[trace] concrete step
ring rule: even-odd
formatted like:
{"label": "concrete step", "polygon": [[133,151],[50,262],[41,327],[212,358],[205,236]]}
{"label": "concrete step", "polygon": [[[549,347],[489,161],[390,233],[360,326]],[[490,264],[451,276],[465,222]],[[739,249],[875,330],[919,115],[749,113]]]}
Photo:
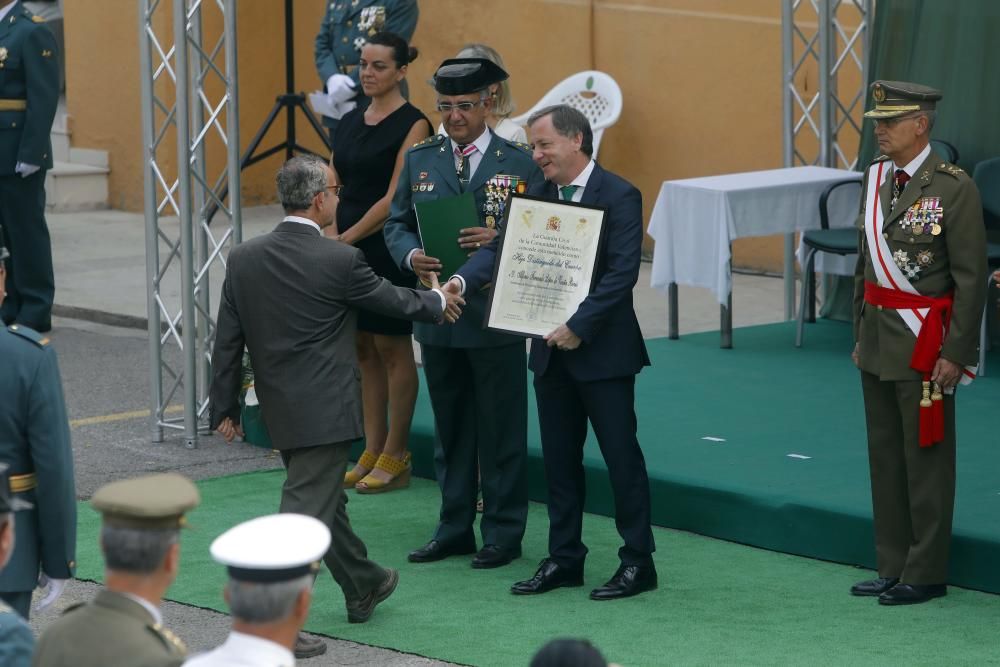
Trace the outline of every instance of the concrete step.
{"label": "concrete step", "polygon": [[109,169],[105,166],[64,162],[55,162],[52,169],[48,171],[46,178],[46,210],[52,212],[66,212],[108,209],[108,177]]}

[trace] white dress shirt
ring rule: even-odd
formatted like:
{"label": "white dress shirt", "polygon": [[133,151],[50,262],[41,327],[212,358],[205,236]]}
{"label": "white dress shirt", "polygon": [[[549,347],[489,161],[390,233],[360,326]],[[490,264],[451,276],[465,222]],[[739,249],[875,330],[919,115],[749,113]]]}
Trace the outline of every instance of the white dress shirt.
{"label": "white dress shirt", "polygon": [[295,667],[295,656],[287,648],[269,640],[236,631],[232,631],[222,645],[210,651],[194,656],[182,664],[186,667]]}
{"label": "white dress shirt", "polygon": [[[577,186],[571,201],[579,203],[582,199],[583,193],[592,174],[595,166],[595,162],[592,158],[581,172],[569,183],[564,185],[573,185]],[[562,199],[562,194],[558,189],[562,186],[556,185],[559,198]]]}
{"label": "white dress shirt", "polygon": [[283,220],[283,222],[293,222],[309,226],[313,228],[318,232],[322,234],[322,231],[320,227],[315,221],[299,216],[287,215]]}
{"label": "white dress shirt", "polygon": [[[469,174],[470,180],[481,162],[483,157],[488,149],[492,138],[490,129],[487,127],[485,130],[472,144],[476,146],[476,150],[466,158],[469,163]],[[459,158],[454,154],[459,145],[452,139],[450,139],[454,163],[457,173],[459,170]]]}
{"label": "white dress shirt", "polygon": [[120,592],[119,594],[141,605],[152,617],[156,625],[163,625],[163,620],[161,611],[149,601],[139,596],[126,592]]}
{"label": "white dress shirt", "polygon": [[911,178],[915,176],[917,171],[932,151],[929,143],[915,158],[902,168],[894,163],[894,169],[903,169],[907,174]]}

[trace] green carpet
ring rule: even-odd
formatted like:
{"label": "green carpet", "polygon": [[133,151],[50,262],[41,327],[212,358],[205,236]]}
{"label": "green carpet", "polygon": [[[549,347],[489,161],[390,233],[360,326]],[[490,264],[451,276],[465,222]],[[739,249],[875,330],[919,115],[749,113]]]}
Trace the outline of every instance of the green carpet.
{"label": "green carpet", "polygon": [[[736,329],[733,349],[720,349],[718,331],[647,342],[653,365],[638,376],[636,394],[639,435],[650,475],[654,524],[784,552],[855,565],[874,567],[874,543],[863,407],[858,372],[848,358],[852,345],[850,324],[822,320],[807,327],[804,348],[794,348],[794,322]],[[950,582],[1000,594],[1000,531],[997,524],[1000,508],[1000,449],[997,436],[997,407],[1000,403],[1000,354],[991,355],[993,373],[960,390],[958,398],[958,479]],[[432,479],[433,421],[426,389],[422,386],[410,441],[416,474]],[[585,455],[588,489],[587,512],[613,515],[613,499],[601,455],[592,434]],[[534,396],[529,394],[529,480],[532,500],[546,500]]]}
{"label": "green carpet", "polygon": [[[600,584],[615,570],[618,539],[611,519],[588,515],[583,528],[590,549],[584,589],[563,589],[538,597],[514,597],[507,592],[512,581],[530,576],[545,553],[546,518],[543,506],[532,503],[524,558],[503,569],[472,571],[467,557],[420,565],[406,563],[404,554],[430,536],[438,506],[437,486],[417,479],[408,491],[378,496],[352,496],[349,507],[353,525],[368,544],[373,559],[401,570],[401,586],[366,625],[348,625],[340,593],[325,569],[318,582],[308,629],[323,634],[472,665],[526,665],[536,648],[554,636],[584,636],[600,647],[608,658],[629,667],[672,664],[683,665],[981,665],[997,661],[996,627],[1000,618],[1000,600],[993,595],[952,588],[949,596],[930,604],[906,608],[880,608],[873,599],[848,596],[849,584],[871,574],[859,569],[771,552],[666,529],[655,529],[660,590],[635,598],[603,604],[586,599],[589,588]],[[276,471],[220,478],[199,483],[204,498],[183,536],[181,574],[167,596],[179,602],[225,611],[221,594],[225,569],[209,560],[209,542],[233,523],[275,510],[284,473]],[[85,506],[80,511],[78,563],[80,578],[101,580],[97,514]]]}

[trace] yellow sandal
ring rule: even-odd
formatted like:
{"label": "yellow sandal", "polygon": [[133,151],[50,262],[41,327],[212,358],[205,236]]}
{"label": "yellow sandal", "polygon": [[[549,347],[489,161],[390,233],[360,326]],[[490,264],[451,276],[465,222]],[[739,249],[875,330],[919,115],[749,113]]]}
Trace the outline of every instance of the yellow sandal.
{"label": "yellow sandal", "polygon": [[373,469],[381,470],[388,473],[392,476],[388,481],[383,481],[369,474],[359,481],[355,488],[358,494],[372,494],[381,493],[408,487],[410,483],[411,473],[411,455],[407,451],[402,460],[394,458],[384,453],[380,455]]}
{"label": "yellow sandal", "polygon": [[366,469],[370,472],[376,465],[380,457],[365,450],[359,459],[355,468],[345,473],[344,480],[344,488],[352,488],[363,478],[369,473],[363,473],[355,472],[358,466]]}

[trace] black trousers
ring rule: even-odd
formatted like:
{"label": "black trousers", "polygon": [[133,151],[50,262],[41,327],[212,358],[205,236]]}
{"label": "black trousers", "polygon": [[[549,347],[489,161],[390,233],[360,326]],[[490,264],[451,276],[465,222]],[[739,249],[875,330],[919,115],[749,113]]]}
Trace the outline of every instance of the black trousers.
{"label": "black trousers", "polygon": [[422,345],[424,369],[435,419],[435,467],[442,498],[439,522],[433,538],[444,543],[468,542],[474,540],[473,526],[476,516],[477,459],[479,464],[484,507],[480,528],[483,543],[510,549],[519,547],[525,531],[528,506],[526,473],[527,453],[527,371],[524,343],[499,347],[475,348],[452,348]]}
{"label": "black trousers", "polygon": [[0,597],[6,604],[12,608],[26,620],[29,618],[30,609],[32,598],[32,591],[20,592],[4,592],[0,593]]}
{"label": "black trousers", "polygon": [[353,531],[346,511],[347,497],[343,485],[351,442],[344,442],[328,445],[282,450],[281,456],[287,472],[280,505],[280,512],[299,513],[319,519],[330,529],[332,539],[330,548],[323,560],[349,602],[364,597],[384,582],[387,575],[385,569],[368,559],[366,545]]}
{"label": "black trousers", "polygon": [[0,309],[0,315],[5,323],[17,322],[32,328],[45,331],[51,328],[51,313],[55,289],[50,235],[45,220],[45,191],[44,186],[46,170],[42,169],[25,178],[18,175],[0,176],[0,221],[11,257],[6,262],[8,273],[6,283],[7,295]]}
{"label": "black trousers", "polygon": [[549,540],[549,557],[563,567],[582,567],[588,550],[582,540],[582,519],[586,492],[583,458],[588,419],[593,428],[606,464],[614,495],[616,528],[625,542],[618,552],[622,565],[650,565],[655,547],[651,526],[651,508],[649,484],[644,458],[636,436],[637,423],[634,408],[635,376],[586,382],[575,381],[568,373],[558,351],[554,351],[544,375],[535,375],[534,383],[541,433],[544,464],[548,488]]}

